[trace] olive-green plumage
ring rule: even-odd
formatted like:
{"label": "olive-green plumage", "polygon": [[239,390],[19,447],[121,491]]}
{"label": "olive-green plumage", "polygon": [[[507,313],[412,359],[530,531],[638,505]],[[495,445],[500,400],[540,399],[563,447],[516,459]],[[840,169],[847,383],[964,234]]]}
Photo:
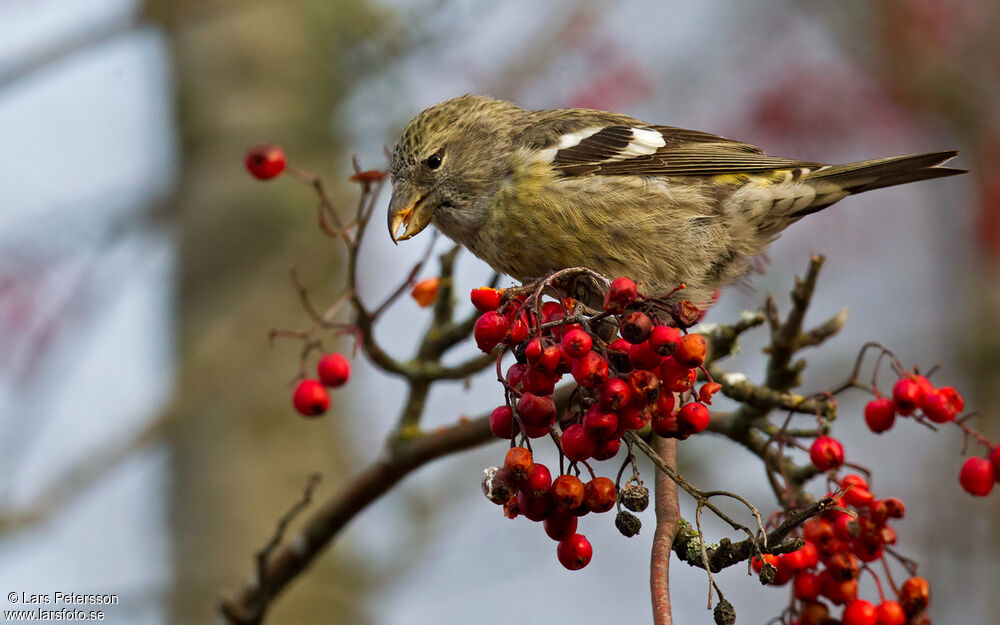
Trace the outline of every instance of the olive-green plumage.
{"label": "olive-green plumage", "polygon": [[663,294],[684,283],[688,286],[679,296],[704,304],[716,290],[741,278],[758,255],[790,224],[853,193],[963,172],[939,166],[957,154],[951,151],[883,159],[833,166],[769,156],[752,146],[705,133],[649,124],[620,114],[584,109],[528,110],[488,97],[468,95],[448,100],[423,111],[408,124],[394,149],[391,170],[393,194],[389,210],[389,227],[393,240],[410,238],[431,223],[497,270],[523,281],[563,268],[582,265],[610,277],[628,276],[638,281],[646,294]]}

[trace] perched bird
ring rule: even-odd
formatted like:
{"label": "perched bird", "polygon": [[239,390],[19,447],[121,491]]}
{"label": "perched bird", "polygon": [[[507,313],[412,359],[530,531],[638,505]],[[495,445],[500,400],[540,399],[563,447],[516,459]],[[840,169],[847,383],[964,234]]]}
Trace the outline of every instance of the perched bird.
{"label": "perched bird", "polygon": [[770,156],[753,146],[707,133],[647,123],[621,114],[585,109],[526,110],[511,103],[477,95],[464,95],[429,107],[409,122],[394,148],[390,172],[393,190],[387,219],[393,242],[411,238],[431,224],[499,271],[523,281],[567,267],[583,266],[610,277],[629,276],[650,296],[669,292],[683,282],[688,287],[678,295],[695,303],[707,303],[716,290],[741,278],[758,255],[789,225],[852,194],[894,185],[964,173],[960,170],[940,166],[958,153],[946,151],[831,165]]}

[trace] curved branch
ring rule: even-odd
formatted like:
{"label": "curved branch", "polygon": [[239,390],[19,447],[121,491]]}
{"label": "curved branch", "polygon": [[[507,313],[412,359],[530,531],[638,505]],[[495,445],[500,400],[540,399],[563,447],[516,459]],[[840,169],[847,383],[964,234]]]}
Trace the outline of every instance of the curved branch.
{"label": "curved branch", "polygon": [[[677,484],[664,471],[657,471],[654,484],[656,525],[651,553],[650,578],[651,598],[654,621],[654,625],[673,625],[669,589],[669,563],[680,517]],[[657,437],[654,441],[654,448],[666,464],[676,467],[677,440]]]}

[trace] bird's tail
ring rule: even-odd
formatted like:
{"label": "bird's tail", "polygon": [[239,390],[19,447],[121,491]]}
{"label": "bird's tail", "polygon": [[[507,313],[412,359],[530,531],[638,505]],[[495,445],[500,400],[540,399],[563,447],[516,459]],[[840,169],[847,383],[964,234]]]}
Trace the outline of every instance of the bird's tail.
{"label": "bird's tail", "polygon": [[942,151],[928,153],[870,160],[839,165],[821,167],[810,172],[805,179],[814,182],[815,186],[829,188],[830,192],[817,194],[815,201],[794,215],[798,218],[816,212],[849,195],[896,185],[966,173],[964,170],[940,166],[956,156],[957,151]]}

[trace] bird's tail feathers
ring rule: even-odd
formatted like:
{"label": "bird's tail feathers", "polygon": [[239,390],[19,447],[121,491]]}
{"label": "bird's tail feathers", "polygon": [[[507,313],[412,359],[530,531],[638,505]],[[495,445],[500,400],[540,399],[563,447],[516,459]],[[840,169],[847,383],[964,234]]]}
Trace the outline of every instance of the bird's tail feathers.
{"label": "bird's tail feathers", "polygon": [[[919,154],[870,160],[824,167],[809,173],[808,179],[834,184],[849,195],[896,185],[966,173],[966,170],[940,166],[959,154],[955,151],[942,151]],[[824,208],[843,197],[844,194],[835,194],[830,202],[824,202],[821,195],[817,202],[799,212],[796,217],[808,215]]]}

